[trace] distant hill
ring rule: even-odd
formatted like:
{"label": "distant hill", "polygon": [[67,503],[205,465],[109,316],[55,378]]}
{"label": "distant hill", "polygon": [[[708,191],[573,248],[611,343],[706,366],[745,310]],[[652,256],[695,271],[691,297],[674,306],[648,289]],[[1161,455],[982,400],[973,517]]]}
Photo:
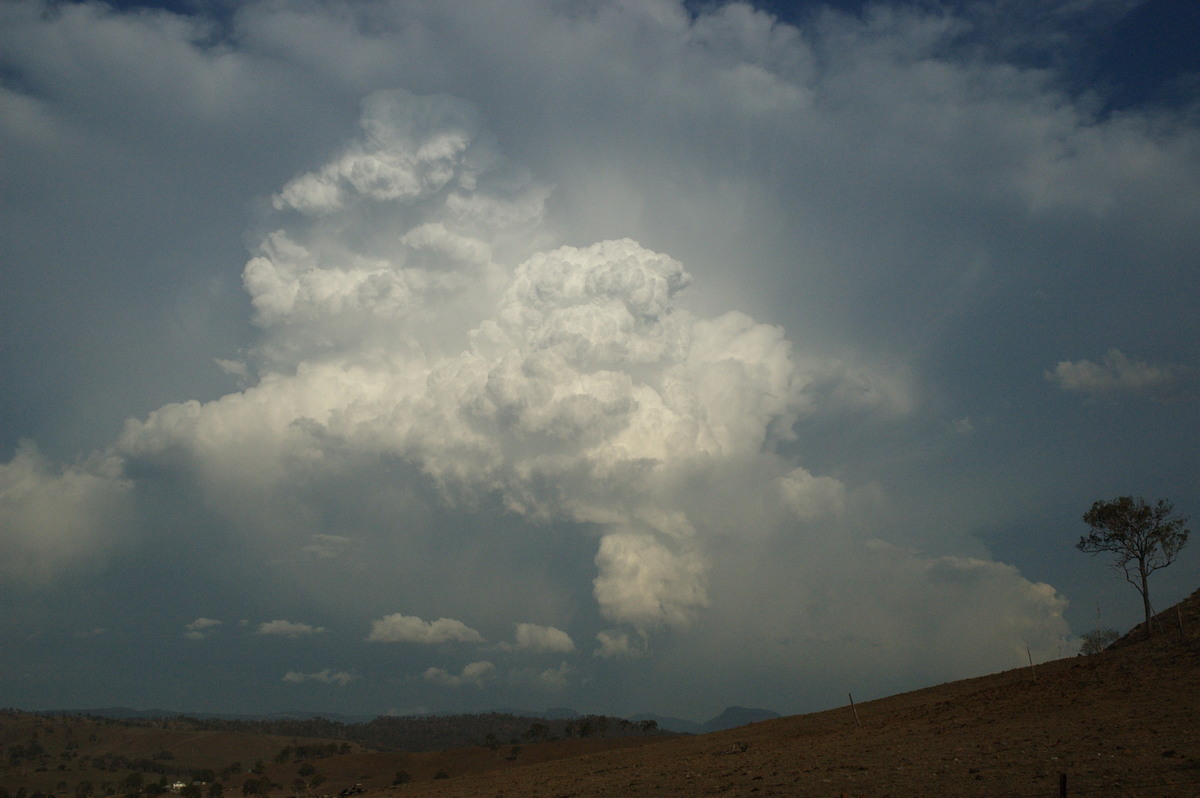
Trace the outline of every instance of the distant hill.
{"label": "distant hill", "polygon": [[[0,711],[0,785],[10,794],[160,796],[166,784],[193,779],[220,782],[224,796],[360,795],[371,798],[525,795],[918,795],[927,796],[1152,795],[1158,798],[1196,798],[1200,791],[1200,595],[1200,591],[1158,615],[1153,639],[1145,640],[1135,630],[1114,647],[1090,656],[1073,656],[858,704],[805,715],[759,720],[766,711],[731,708],[708,723],[743,723],[725,731],[688,735],[650,734],[648,724],[596,716],[550,719],[498,714],[420,718],[377,718],[366,724],[345,724],[322,718],[245,722],[177,717],[121,720]],[[345,738],[353,731],[387,742],[389,735],[415,734],[427,745],[468,735],[462,745],[422,751],[389,750]]]}
{"label": "distant hill", "polygon": [[351,715],[312,711],[296,711],[265,714],[188,712],[176,710],[152,709],[141,710],[127,707],[106,707],[102,708],[50,710],[38,714],[61,716],[86,716],[106,718],[118,720],[143,720],[185,717],[201,719],[211,719],[249,722],[279,720],[303,720],[321,718],[347,724],[366,723],[374,719],[377,715]]}
{"label": "distant hill", "polygon": [[679,718],[648,713],[643,713],[630,716],[629,720],[637,722],[654,721],[660,729],[685,734],[702,734],[734,728],[753,723],[780,717],[779,713],[768,710],[732,706],[725,709],[721,714],[702,723]]}
{"label": "distant hill", "polygon": [[653,740],[644,745],[504,771],[462,775],[445,782],[413,783],[405,796],[444,796],[649,794],[671,796],[710,795],[919,795],[923,796],[1152,795],[1158,798],[1196,798],[1200,791],[1200,597],[1200,591],[1158,615],[1155,636],[1147,642],[1134,631],[1120,645],[1090,656],[1073,656],[875,700],[816,713],[768,720],[719,732]]}
{"label": "distant hill", "polygon": [[[309,711],[282,712],[263,715],[228,713],[197,713],[157,709],[140,710],[126,707],[110,707],[81,710],[57,710],[41,713],[47,715],[88,716],[124,720],[178,719],[182,718],[252,724],[255,731],[265,733],[280,729],[287,733],[296,728],[296,723],[327,721],[346,726],[368,725],[378,721],[385,726],[391,718],[422,719],[466,717],[475,718],[490,715],[511,716],[524,719],[573,720],[586,717],[572,708],[554,707],[539,711],[516,708],[499,708],[476,714],[439,712],[408,716],[350,715]],[[779,717],[778,713],[769,710],[730,706],[719,715],[702,723],[685,719],[648,713],[633,714],[624,719],[634,723],[653,721],[660,730],[677,733],[700,734],[723,730]],[[353,732],[337,732],[337,737],[348,739],[361,737]],[[618,727],[622,718],[611,718]],[[331,733],[331,728],[324,728],[321,733]]]}
{"label": "distant hill", "polygon": [[646,722],[651,721],[655,723],[659,729],[684,734],[701,734],[704,730],[704,725],[695,721],[669,716],[664,716],[652,713],[640,713],[629,716],[629,720],[636,722]]}
{"label": "distant hill", "polygon": [[704,723],[701,730],[705,733],[720,731],[739,727],[754,723],[781,717],[778,713],[768,710],[731,706],[726,709],[718,716]]}

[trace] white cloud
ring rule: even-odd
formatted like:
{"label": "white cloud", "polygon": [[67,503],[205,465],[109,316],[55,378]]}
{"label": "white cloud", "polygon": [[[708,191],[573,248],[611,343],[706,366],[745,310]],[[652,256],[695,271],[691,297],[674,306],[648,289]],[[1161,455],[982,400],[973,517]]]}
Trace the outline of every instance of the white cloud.
{"label": "white cloud", "polygon": [[640,629],[651,629],[661,624],[686,625],[691,622],[695,611],[708,604],[703,577],[705,567],[699,555],[686,550],[674,551],[650,535],[629,533],[613,533],[603,537],[595,560],[599,573],[594,582],[594,593],[606,618],[619,623],[627,623]]}
{"label": "white cloud", "polygon": [[316,559],[321,560],[335,559],[343,555],[353,544],[353,540],[345,536],[322,534],[315,534],[310,536],[311,542],[301,548],[304,553]]}
{"label": "white cloud", "polygon": [[477,661],[465,665],[460,674],[454,675],[443,669],[434,667],[428,668],[423,674],[424,679],[441,686],[450,687],[473,686],[481,689],[494,672],[494,665],[487,661]]}
{"label": "white cloud", "polygon": [[516,623],[515,642],[511,644],[503,644],[504,649],[526,651],[534,653],[549,653],[553,652],[562,653],[575,651],[575,644],[567,633],[552,626],[545,626],[529,623]]}
{"label": "white cloud", "polygon": [[430,644],[453,642],[481,643],[485,640],[477,631],[468,627],[459,620],[443,618],[428,623],[416,616],[407,616],[397,613],[372,622],[371,630],[366,640],[376,642]]}
{"label": "white cloud", "polygon": [[31,441],[21,441],[12,460],[0,464],[0,544],[6,553],[0,562],[0,580],[36,585],[46,583],[63,571],[92,568],[113,546],[130,535],[125,529],[133,525],[132,484],[121,472],[121,463],[110,456],[97,454],[80,463],[59,468],[53,465]]}
{"label": "white cloud", "polygon": [[[762,653],[783,640],[811,640],[838,685],[858,661],[895,675],[1000,667],[1026,636],[1053,638],[1063,612],[1053,591],[988,558],[979,529],[1030,528],[1029,515],[1073,516],[1071,491],[1039,480],[1053,500],[1000,502],[1044,469],[1109,484],[1121,467],[1079,438],[1045,462],[1044,430],[1063,427],[1049,410],[1021,403],[1024,424],[1011,424],[1013,374],[1037,375],[1063,340],[1139,340],[1162,364],[1194,361],[1193,263],[1199,236],[1195,124],[1166,110],[1098,114],[1053,67],[1028,68],[960,45],[989,35],[983,13],[876,6],[860,16],[825,10],[793,28],[737,2],[689,14],[680,3],[620,4],[591,15],[535,0],[475,4],[295,2],[245,3],[223,29],[167,12],[127,14],[98,5],[0,4],[2,65],[24,79],[0,91],[6,236],[19,272],[3,308],[21,329],[5,391],[32,407],[58,391],[72,418],[43,424],[55,452],[82,427],[98,437],[133,413],[116,443],[63,467],[24,445],[0,473],[0,579],[37,588],[60,574],[95,571],[132,545],[242,562],[261,580],[307,591],[324,616],[361,624],[381,607],[432,606],[498,630],[520,618],[569,618],[573,634],[597,638],[595,669],[634,669],[651,691],[681,669],[772,685],[826,666]],[[1046,377],[1067,391],[1180,397],[1190,372],[1113,353],[1098,362],[1063,362]],[[463,622],[394,615],[372,622],[371,641],[482,643]],[[193,283],[235,283],[237,237],[250,225],[252,246],[227,316],[211,315]],[[569,651],[575,641],[556,628],[520,624],[510,651]],[[148,335],[96,325],[99,308],[129,306],[160,322]],[[947,457],[950,425],[961,453],[1003,428],[1012,432],[985,456]],[[246,295],[258,330],[251,341],[240,331]],[[132,372],[155,375],[151,391],[124,386]],[[203,357],[175,358],[185,338]]]}
{"label": "white cloud", "polygon": [[843,511],[846,503],[846,487],[839,481],[830,477],[816,477],[803,468],[795,468],[787,474],[777,479],[776,483],[782,499],[789,509],[802,521],[809,521],[821,518],[835,517]]}
{"label": "white cloud", "polygon": [[[276,209],[293,208],[305,213],[322,215],[341,210],[347,200],[403,201],[440,191],[454,180],[466,188],[473,188],[478,177],[478,167],[469,156],[469,149],[478,137],[479,126],[474,107],[455,98],[439,97],[417,97],[400,92],[405,97],[402,104],[392,103],[390,95],[376,94],[364,101],[364,140],[353,145],[316,173],[307,173],[289,182],[272,200]],[[486,149],[481,155],[486,167],[493,156]]]}
{"label": "white cloud", "polygon": [[322,633],[326,631],[323,627],[317,627],[304,623],[296,623],[285,620],[275,620],[261,623],[258,628],[258,633],[264,635],[297,638]]}
{"label": "white cloud", "polygon": [[575,671],[567,662],[563,661],[558,667],[544,670],[540,673],[538,678],[540,683],[544,689],[556,692],[564,690],[570,685],[569,676]]}
{"label": "white cloud", "polygon": [[644,637],[639,641],[632,638],[628,632],[619,629],[601,630],[596,635],[596,639],[600,646],[594,651],[594,656],[602,658],[637,658],[646,653]]}
{"label": "white cloud", "polygon": [[218,627],[222,625],[222,621],[203,617],[200,617],[184,626],[184,636],[190,639],[203,639],[213,634]]}
{"label": "white cloud", "polygon": [[1131,359],[1117,349],[1110,349],[1100,363],[1087,360],[1059,362],[1052,372],[1046,372],[1046,378],[1064,390],[1100,395],[1127,393],[1133,394],[1141,393],[1164,398],[1177,396],[1189,371],[1178,365],[1157,366]]}
{"label": "white cloud", "polygon": [[283,676],[282,681],[297,684],[313,681],[328,684],[335,684],[343,687],[359,677],[347,671],[335,671],[331,669],[325,669],[320,671],[309,673],[290,671]]}

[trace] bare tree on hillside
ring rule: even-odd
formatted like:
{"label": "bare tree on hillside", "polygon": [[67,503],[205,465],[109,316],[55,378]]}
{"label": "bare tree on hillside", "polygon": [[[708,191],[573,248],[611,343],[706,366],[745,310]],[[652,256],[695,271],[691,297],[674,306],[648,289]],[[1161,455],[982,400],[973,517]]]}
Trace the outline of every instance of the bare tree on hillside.
{"label": "bare tree on hillside", "polygon": [[1153,506],[1138,498],[1123,496],[1109,501],[1097,501],[1083,516],[1091,531],[1080,538],[1077,548],[1086,553],[1108,553],[1114,555],[1113,564],[1140,593],[1143,600],[1147,638],[1151,633],[1152,608],[1148,590],[1148,578],[1151,573],[1172,563],[1186,542],[1190,532],[1185,526],[1188,518],[1174,515],[1172,503],[1161,499]]}

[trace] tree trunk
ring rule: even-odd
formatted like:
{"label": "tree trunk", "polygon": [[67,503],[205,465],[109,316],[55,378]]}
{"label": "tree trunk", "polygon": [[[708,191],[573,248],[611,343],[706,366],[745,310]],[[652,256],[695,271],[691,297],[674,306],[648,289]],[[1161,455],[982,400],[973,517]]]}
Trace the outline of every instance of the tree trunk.
{"label": "tree trunk", "polygon": [[1144,562],[1139,561],[1139,574],[1141,582],[1141,590],[1144,606],[1146,637],[1148,639],[1152,636],[1151,625],[1151,616],[1152,610],[1148,595],[1148,585],[1147,574]]}

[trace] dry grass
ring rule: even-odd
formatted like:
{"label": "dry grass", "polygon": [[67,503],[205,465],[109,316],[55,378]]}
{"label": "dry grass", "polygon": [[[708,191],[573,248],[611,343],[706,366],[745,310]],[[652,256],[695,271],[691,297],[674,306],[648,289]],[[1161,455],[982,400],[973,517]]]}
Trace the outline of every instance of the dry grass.
{"label": "dry grass", "polygon": [[[858,724],[849,707],[769,721],[710,735],[668,738],[572,739],[525,746],[510,760],[511,745],[415,754],[356,752],[311,761],[325,780],[308,795],[333,794],[359,783],[369,796],[629,796],[769,795],[792,796],[1057,796],[1065,776],[1068,796],[1200,796],[1200,591],[1162,616],[1161,634],[1150,642],[1132,639],[1102,654],[1039,664],[1035,672],[1025,668],[937,686],[858,705]],[[232,761],[265,760],[267,777],[280,786],[271,795],[293,795],[300,762],[274,763],[278,750],[299,741],[291,738],[122,726],[81,719],[47,719],[18,714],[0,716],[0,742],[12,747],[36,733],[50,755],[51,769],[40,773],[9,767],[0,771],[3,785],[74,796],[75,784],[86,777],[98,788],[126,774],[80,770],[81,757],[117,753],[134,758],[170,753],[169,763],[219,770]],[[225,778],[226,795],[240,795],[245,776]],[[76,741],[75,757],[61,757],[67,740]],[[397,771],[405,771],[413,781],[393,786]],[[1177,619],[1181,617],[1189,634],[1181,639]]]}

